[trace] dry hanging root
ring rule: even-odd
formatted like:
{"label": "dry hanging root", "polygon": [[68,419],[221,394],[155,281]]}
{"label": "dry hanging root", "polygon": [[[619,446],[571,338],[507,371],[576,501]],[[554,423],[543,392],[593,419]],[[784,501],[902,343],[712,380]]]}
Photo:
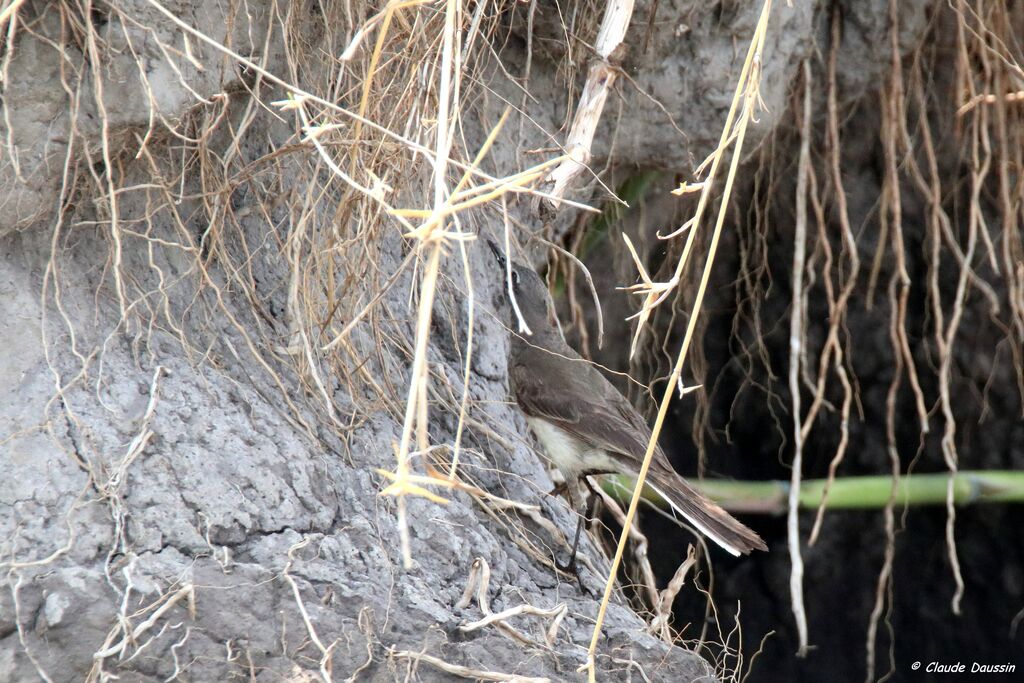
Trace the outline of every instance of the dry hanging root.
{"label": "dry hanging root", "polygon": [[[605,104],[618,75],[618,64],[634,6],[634,0],[609,0],[605,7],[605,13],[594,43],[595,57],[590,65],[584,89],[576,106],[576,114],[565,145],[568,158],[552,171],[546,179],[551,186],[550,192],[553,198],[559,199],[564,197],[578,178],[588,170],[587,165],[591,158],[591,147]],[[554,200],[547,200],[550,206]]]}

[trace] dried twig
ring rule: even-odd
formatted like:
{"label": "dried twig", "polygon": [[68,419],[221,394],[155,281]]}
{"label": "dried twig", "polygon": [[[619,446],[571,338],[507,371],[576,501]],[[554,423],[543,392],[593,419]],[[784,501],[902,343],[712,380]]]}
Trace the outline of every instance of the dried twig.
{"label": "dried twig", "polygon": [[671,628],[672,610],[674,601],[690,573],[697,563],[696,548],[692,544],[688,546],[686,559],[679,565],[666,587],[659,592],[654,617],[648,627],[649,631],[658,634],[665,642],[674,643],[676,638]]}
{"label": "dried twig", "polygon": [[485,617],[476,621],[460,624],[459,631],[471,632],[493,624],[500,630],[518,642],[535,647],[544,647],[506,622],[512,617],[525,614],[552,620],[545,632],[545,646],[551,648],[554,644],[562,621],[567,613],[566,605],[561,603],[549,609],[540,608],[527,604],[523,604],[509,608],[498,613],[491,612],[488,593],[490,574],[489,565],[483,557],[477,557],[472,564],[463,595],[456,605],[456,609],[462,609],[468,606],[474,596]]}
{"label": "dried twig", "polygon": [[408,659],[418,662],[424,662],[442,671],[459,677],[485,681],[497,681],[511,683],[550,683],[550,679],[542,677],[532,677],[472,668],[447,662],[436,657],[419,652],[390,649],[389,655],[396,658]]}
{"label": "dried twig", "polygon": [[569,157],[547,176],[547,180],[552,186],[550,193],[553,197],[560,198],[566,194],[574,182],[586,169],[591,157],[592,142],[603,111],[604,104],[615,82],[618,72],[616,67],[621,58],[621,50],[633,11],[634,0],[610,0],[605,7],[605,13],[594,46],[596,56],[589,67],[587,80],[577,105],[575,117],[566,142],[565,148]]}

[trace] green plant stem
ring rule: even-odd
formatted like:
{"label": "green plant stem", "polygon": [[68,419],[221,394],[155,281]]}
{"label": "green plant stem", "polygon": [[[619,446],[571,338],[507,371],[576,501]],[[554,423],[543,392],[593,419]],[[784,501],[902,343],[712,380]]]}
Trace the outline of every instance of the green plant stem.
{"label": "green plant stem", "polygon": [[[734,512],[768,514],[785,514],[789,486],[787,481],[735,481],[706,479],[687,481],[694,487],[726,509]],[[954,501],[957,505],[989,503],[1024,503],[1024,471],[961,471],[952,477]],[[829,489],[826,506],[831,509],[881,509],[888,503],[893,491],[893,481],[888,475],[835,478]],[[945,473],[903,475],[896,484],[896,503],[901,506],[934,505],[945,504],[950,475]],[[823,479],[802,481],[799,499],[801,508],[815,509],[821,506],[827,482]],[[621,502],[628,502],[634,480],[623,475],[610,475],[603,478],[602,487],[612,496]],[[665,503],[657,493],[645,486],[643,496],[646,501],[660,507],[665,507]]]}

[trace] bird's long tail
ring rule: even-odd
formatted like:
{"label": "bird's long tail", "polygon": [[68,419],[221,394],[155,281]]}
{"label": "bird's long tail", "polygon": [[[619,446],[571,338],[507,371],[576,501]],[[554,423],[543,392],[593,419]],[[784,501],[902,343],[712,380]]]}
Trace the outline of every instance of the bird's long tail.
{"label": "bird's long tail", "polygon": [[752,530],[738,521],[722,508],[694,489],[680,476],[649,472],[646,483],[651,486],[670,504],[674,511],[681,515],[699,531],[735,556],[744,555],[755,549],[767,552],[767,547],[763,540]]}

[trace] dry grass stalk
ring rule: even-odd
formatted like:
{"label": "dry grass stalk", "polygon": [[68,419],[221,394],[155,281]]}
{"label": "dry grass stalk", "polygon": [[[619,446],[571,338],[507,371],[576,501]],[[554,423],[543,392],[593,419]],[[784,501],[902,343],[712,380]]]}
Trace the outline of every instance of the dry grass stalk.
{"label": "dry grass stalk", "polygon": [[[450,194],[442,183],[435,182],[435,206],[424,222],[405,235],[419,240],[419,249],[426,252],[426,262],[420,288],[416,334],[416,341],[401,439],[397,449],[398,464],[395,473],[385,473],[393,482],[380,494],[396,496],[398,500],[398,518],[403,557],[407,567],[411,566],[411,555],[405,511],[404,496],[410,494],[428,498],[436,502],[444,502],[443,498],[429,493],[424,487],[430,484],[451,487],[458,461],[453,461],[448,480],[433,476],[419,477],[410,474],[408,464],[412,434],[415,427],[418,449],[423,453],[429,449],[428,428],[426,355],[430,334],[430,326],[442,250],[448,241],[464,241],[473,239],[474,235],[446,229],[446,217],[473,204],[474,199],[459,206],[452,205],[452,200],[469,181],[472,169],[477,167],[495,140],[508,115],[507,109],[480,149],[475,160]],[[541,173],[535,169],[519,174],[508,182],[500,184],[493,190],[474,201],[481,202],[502,196],[513,186],[521,187],[538,179]],[[446,169],[440,149],[448,142],[441,140],[435,162],[435,176]],[[424,215],[417,211],[405,211],[404,215]],[[392,210],[393,215],[403,215],[403,210]]]}
{"label": "dry grass stalk", "polygon": [[[734,141],[735,145],[726,179],[717,219],[709,246],[707,258],[684,338],[672,372],[661,400],[649,443],[637,477],[637,481],[612,562],[588,651],[587,663],[581,667],[592,683],[596,680],[596,651],[604,619],[631,527],[641,496],[643,486],[672,395],[678,383],[699,315],[729,203],[729,198],[742,152],[743,142],[748,123],[753,120],[760,100],[758,89],[760,77],[762,54],[771,7],[771,0],[765,1],[744,62],[722,136],[722,142]],[[720,144],[708,161],[711,166],[692,226],[699,226],[699,217],[708,200],[708,194],[719,163],[726,150],[724,144]],[[645,304],[646,316],[642,316],[638,326],[642,325],[660,295],[640,287],[639,291],[648,295]],[[692,229],[673,280],[677,281],[696,230]],[[733,116],[742,103],[736,131],[732,131]]]}

